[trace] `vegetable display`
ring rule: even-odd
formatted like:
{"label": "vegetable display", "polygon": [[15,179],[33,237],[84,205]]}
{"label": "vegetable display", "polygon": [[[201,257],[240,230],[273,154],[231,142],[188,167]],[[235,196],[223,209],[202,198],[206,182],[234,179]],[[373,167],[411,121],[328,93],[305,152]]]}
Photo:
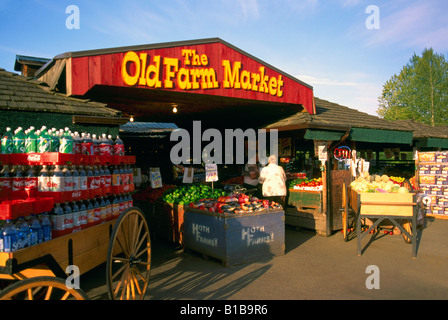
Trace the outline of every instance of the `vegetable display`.
{"label": "vegetable display", "polygon": [[164,202],[176,204],[188,204],[192,202],[195,202],[201,199],[217,199],[221,196],[225,196],[227,194],[224,190],[217,188],[213,189],[213,188],[207,185],[201,184],[194,184],[192,185],[184,186],[180,186],[176,188],[169,190],[163,195],[162,199]]}
{"label": "vegetable display", "polygon": [[298,179],[292,180],[289,184],[289,188],[292,189],[299,190],[318,191],[322,190],[323,187],[322,178],[316,178],[312,179],[304,178],[300,178]]}
{"label": "vegetable display", "polygon": [[405,187],[401,187],[401,185],[392,180],[386,175],[378,176],[380,175],[371,175],[373,176],[360,177],[358,178],[350,184],[351,188],[358,192],[381,193],[409,193],[409,190]]}

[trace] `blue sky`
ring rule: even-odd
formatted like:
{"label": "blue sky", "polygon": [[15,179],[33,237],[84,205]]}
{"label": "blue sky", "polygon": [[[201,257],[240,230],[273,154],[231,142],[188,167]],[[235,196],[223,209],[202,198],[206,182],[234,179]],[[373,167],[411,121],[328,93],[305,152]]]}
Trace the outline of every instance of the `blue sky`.
{"label": "blue sky", "polygon": [[[144,44],[218,37],[313,86],[315,96],[375,115],[383,85],[407,63],[414,53],[419,54],[428,47],[448,57],[448,0],[278,0],[131,0],[124,1],[82,0],[0,0],[0,67],[13,72],[16,54],[51,58],[65,52]],[[66,29],[66,21],[69,16],[65,11],[68,5],[76,5],[80,12],[80,29]],[[372,17],[373,11],[365,11],[371,4],[378,8],[379,29],[368,29],[365,22]]]}

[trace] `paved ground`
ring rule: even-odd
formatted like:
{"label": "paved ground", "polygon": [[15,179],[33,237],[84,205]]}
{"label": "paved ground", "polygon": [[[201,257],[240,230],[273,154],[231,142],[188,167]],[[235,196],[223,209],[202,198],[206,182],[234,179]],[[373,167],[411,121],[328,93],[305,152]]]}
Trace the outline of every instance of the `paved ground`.
{"label": "paved ground", "polygon": [[[204,259],[198,255],[184,252],[167,243],[153,240],[151,282],[146,297],[151,300],[311,300],[317,299],[332,300],[372,299],[377,300],[401,299],[448,300],[448,221],[427,218],[424,229],[419,233],[417,258],[413,259],[411,255],[412,246],[404,242],[402,236],[382,236],[368,244],[370,235],[363,239],[363,245],[367,246],[361,257],[357,255],[357,240],[344,242],[341,233],[337,233],[330,237],[319,236],[309,231],[287,227],[285,238],[286,252],[283,256],[225,269],[218,261]],[[92,300],[107,299],[104,283],[105,274],[104,267],[101,266],[81,277],[81,286]],[[372,265],[379,268],[379,289],[367,289],[366,280],[373,275],[366,272],[366,268]]]}

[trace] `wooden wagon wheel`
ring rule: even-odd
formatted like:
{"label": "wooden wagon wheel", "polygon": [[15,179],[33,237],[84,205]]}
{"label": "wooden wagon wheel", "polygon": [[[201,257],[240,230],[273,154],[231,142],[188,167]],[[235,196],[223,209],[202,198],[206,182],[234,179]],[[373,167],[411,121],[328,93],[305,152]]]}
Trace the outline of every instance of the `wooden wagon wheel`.
{"label": "wooden wagon wheel", "polygon": [[151,248],[149,228],[146,220],[143,214],[139,209],[133,207],[128,209],[120,215],[116,222],[110,239],[106,264],[106,279],[109,297],[111,300],[136,300],[144,298],[148,285],[149,281],[151,261]]}
{"label": "wooden wagon wheel", "polygon": [[86,294],[81,289],[77,289],[67,286],[66,281],[60,278],[45,276],[40,277],[36,277],[22,280],[15,282],[8,286],[0,292],[0,299],[3,300],[87,300],[88,298]]}

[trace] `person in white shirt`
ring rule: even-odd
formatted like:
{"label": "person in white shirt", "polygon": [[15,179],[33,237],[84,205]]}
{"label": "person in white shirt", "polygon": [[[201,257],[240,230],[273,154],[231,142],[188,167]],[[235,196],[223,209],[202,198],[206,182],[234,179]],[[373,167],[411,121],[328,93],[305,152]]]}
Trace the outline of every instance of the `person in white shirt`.
{"label": "person in white shirt", "polygon": [[259,178],[259,182],[262,183],[262,191],[263,197],[271,201],[279,203],[285,210],[285,202],[287,193],[286,184],[286,176],[285,172],[283,168],[277,164],[277,155],[271,155],[268,160],[268,165],[261,170]]}

